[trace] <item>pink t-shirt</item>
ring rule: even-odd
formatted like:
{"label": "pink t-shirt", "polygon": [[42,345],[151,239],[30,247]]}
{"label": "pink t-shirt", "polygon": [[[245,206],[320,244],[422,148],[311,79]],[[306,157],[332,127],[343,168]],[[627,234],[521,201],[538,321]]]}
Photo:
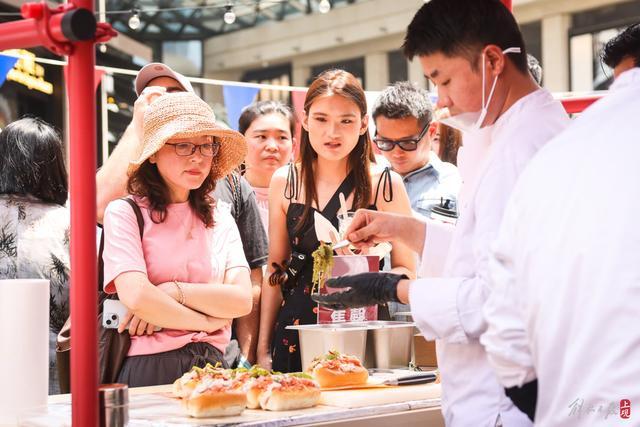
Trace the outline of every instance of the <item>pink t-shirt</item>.
{"label": "pink t-shirt", "polygon": [[[150,219],[147,200],[136,198],[144,219],[144,235],[141,243],[136,217],[130,205],[122,200],[113,201],[107,206],[104,216],[105,242],[103,255],[105,292],[115,293],[114,279],[124,272],[144,272],[151,283],[156,284],[175,280],[190,283],[222,283],[226,271],[232,268],[248,268],[237,226],[229,213],[218,209],[214,211],[214,228],[206,228],[187,203],[169,204],[165,221],[157,224]],[[211,333],[164,329],[149,336],[132,336],[128,356],[152,354],[178,349],[191,342],[207,342],[224,352],[230,340],[231,330],[229,326]]]}

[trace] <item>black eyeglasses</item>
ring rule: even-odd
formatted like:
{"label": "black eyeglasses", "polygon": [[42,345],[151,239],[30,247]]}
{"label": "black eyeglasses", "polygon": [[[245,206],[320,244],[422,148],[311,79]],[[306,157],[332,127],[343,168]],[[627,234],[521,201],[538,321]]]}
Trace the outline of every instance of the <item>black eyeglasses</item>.
{"label": "black eyeglasses", "polygon": [[419,135],[415,138],[410,138],[395,140],[390,140],[385,138],[381,138],[376,135],[373,140],[376,145],[380,150],[385,151],[392,151],[395,145],[404,151],[415,151],[419,142],[423,139],[429,128],[430,123],[427,123],[422,130]]}
{"label": "black eyeglasses", "polygon": [[217,142],[211,143],[207,143],[199,145],[189,142],[183,142],[179,143],[166,143],[166,145],[173,146],[177,155],[180,156],[192,156],[198,148],[202,156],[207,157],[214,157],[218,152],[221,145]]}

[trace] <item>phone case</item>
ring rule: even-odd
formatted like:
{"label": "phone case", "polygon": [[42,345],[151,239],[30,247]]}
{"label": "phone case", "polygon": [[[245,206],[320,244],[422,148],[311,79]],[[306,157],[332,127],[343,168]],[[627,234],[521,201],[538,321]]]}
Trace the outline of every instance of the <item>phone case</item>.
{"label": "phone case", "polygon": [[120,323],[120,319],[124,318],[128,310],[124,304],[118,300],[110,299],[106,299],[103,304],[103,309],[102,324],[104,328],[110,328],[117,329]]}

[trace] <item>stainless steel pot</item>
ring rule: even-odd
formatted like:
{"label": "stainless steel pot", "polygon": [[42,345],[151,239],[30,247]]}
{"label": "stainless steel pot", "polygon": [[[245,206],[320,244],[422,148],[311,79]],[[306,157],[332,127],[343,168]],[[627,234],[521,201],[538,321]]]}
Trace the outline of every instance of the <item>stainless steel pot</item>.
{"label": "stainless steel pot", "polygon": [[325,354],[330,350],[336,350],[342,353],[357,356],[364,364],[367,339],[367,331],[373,327],[358,323],[337,323],[335,324],[295,325],[291,326],[287,326],[287,329],[297,330],[299,335],[301,358],[303,371],[307,369],[313,358]]}
{"label": "stainless steel pot", "polygon": [[415,324],[412,322],[388,321],[372,321],[358,323],[364,326],[369,327],[367,339],[366,361],[365,366],[372,368],[386,369],[399,368],[407,368],[411,361]]}
{"label": "stainless steel pot", "polygon": [[320,356],[331,350],[335,350],[358,357],[367,368],[379,368],[383,369],[400,368],[407,368],[411,361],[415,325],[411,322],[385,321],[370,321],[366,322],[343,323],[288,326],[287,329],[298,330],[300,341],[300,349],[303,369],[307,368],[314,357]]}

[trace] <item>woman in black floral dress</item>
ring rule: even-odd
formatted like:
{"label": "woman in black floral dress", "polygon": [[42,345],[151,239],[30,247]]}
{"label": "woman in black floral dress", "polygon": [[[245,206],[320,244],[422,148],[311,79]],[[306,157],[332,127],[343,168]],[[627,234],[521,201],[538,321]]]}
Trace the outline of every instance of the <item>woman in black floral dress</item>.
{"label": "woman in black floral dress", "polygon": [[[317,305],[310,299],[312,268],[312,252],[318,247],[313,218],[315,212],[322,214],[337,227],[338,196],[341,191],[352,211],[361,208],[375,208],[385,211],[410,214],[410,203],[401,179],[391,171],[375,166],[371,142],[368,132],[368,121],[365,95],[361,86],[354,76],[344,70],[330,70],[321,74],[310,86],[306,96],[299,158],[296,164],[279,169],[272,178],[269,194],[269,270],[262,288],[260,333],[258,344],[258,361],[261,366],[285,372],[293,372],[302,370],[297,331],[286,330],[289,325],[317,323]],[[415,257],[407,247],[396,246],[392,252],[391,262],[393,271],[415,277]]]}

